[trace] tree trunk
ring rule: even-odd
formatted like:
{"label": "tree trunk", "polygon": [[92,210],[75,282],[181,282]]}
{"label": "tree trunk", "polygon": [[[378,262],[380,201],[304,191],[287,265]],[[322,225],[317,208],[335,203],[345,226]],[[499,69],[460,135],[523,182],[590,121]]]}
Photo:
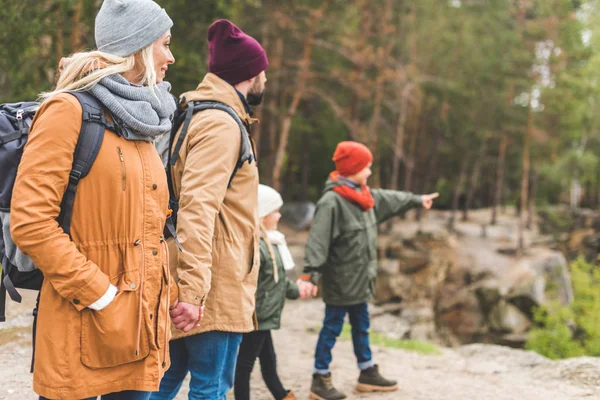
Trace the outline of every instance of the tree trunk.
{"label": "tree trunk", "polygon": [[536,196],[538,179],[537,174],[533,166],[531,169],[531,186],[529,199],[528,214],[526,225],[527,230],[531,230],[535,219],[536,211]]}
{"label": "tree trunk", "polygon": [[455,188],[452,201],[452,207],[451,214],[448,225],[448,229],[453,232],[454,226],[456,215],[456,211],[458,208],[459,198],[463,191],[463,187],[465,183],[467,176],[468,160],[465,156],[462,163],[458,182]]}
{"label": "tree trunk", "polygon": [[[259,121],[258,123],[254,124],[252,132],[252,137],[255,143],[256,152],[260,153],[261,139],[263,128],[262,122],[265,114],[264,105],[256,108],[255,111],[255,116]],[[269,39],[270,29],[272,24],[268,23],[264,23],[262,27],[262,35],[261,44],[270,54],[271,50],[269,47],[270,43]]]}
{"label": "tree trunk", "polygon": [[463,215],[462,220],[467,222],[468,218],[468,212],[471,207],[475,191],[479,184],[479,179],[483,162],[485,158],[487,146],[487,133],[483,139],[480,145],[479,151],[473,168],[473,172],[470,180],[464,209],[463,210]]}
{"label": "tree trunk", "polygon": [[77,0],[74,4],[73,11],[72,24],[72,28],[70,44],[70,48],[71,54],[82,50],[82,41],[81,22],[81,18],[83,7],[83,0]]}
{"label": "tree trunk", "polygon": [[369,142],[367,144],[371,151],[372,151],[374,160],[372,168],[373,169],[372,174],[373,175],[372,182],[372,186],[376,188],[381,187],[380,167],[379,162],[380,158],[379,145],[378,124],[381,117],[381,110],[383,98],[384,86],[384,80],[383,76],[380,72],[377,78],[375,88],[375,96],[373,109],[373,113],[369,127],[368,138]]}
{"label": "tree trunk", "polygon": [[302,145],[301,166],[300,168],[301,172],[302,191],[301,200],[305,201],[309,201],[310,174],[311,170],[310,147],[310,136],[308,132],[305,132],[303,136]]}
{"label": "tree trunk", "polygon": [[265,95],[269,98],[267,109],[269,117],[268,122],[268,138],[268,157],[265,158],[266,167],[265,171],[269,171],[261,179],[267,184],[273,186],[273,174],[275,161],[277,142],[277,133],[279,126],[278,106],[280,102],[277,95],[280,91],[280,84],[283,79],[282,72],[282,58],[284,47],[284,41],[282,35],[279,35],[275,42],[275,46],[273,54],[269,54],[269,68],[271,77],[268,82],[268,89],[270,94]]}
{"label": "tree trunk", "polygon": [[409,154],[405,156],[405,160],[406,167],[405,172],[404,185],[403,189],[409,192],[412,188],[412,182],[416,159],[416,149],[417,141],[419,134],[419,129],[416,129],[410,139]]}
{"label": "tree trunk", "polygon": [[56,65],[58,65],[61,59],[64,55],[64,32],[63,9],[63,3],[58,3],[55,11],[56,15],[56,30],[55,49]]}
{"label": "tree trunk", "polygon": [[517,254],[521,256],[525,253],[525,240],[524,236],[525,224],[525,210],[527,206],[529,182],[530,166],[530,136],[533,125],[533,112],[531,103],[531,99],[529,99],[527,128],[525,133],[523,153],[522,171],[521,192],[519,212],[519,232]]}
{"label": "tree trunk", "polygon": [[399,116],[396,128],[396,133],[393,157],[392,162],[392,170],[390,184],[390,188],[397,191],[398,185],[400,162],[404,160],[404,151],[405,129],[407,119],[408,105],[408,99],[410,92],[413,88],[415,84],[409,83],[403,89],[400,101],[400,109]]}
{"label": "tree trunk", "polygon": [[281,184],[280,179],[287,147],[292,120],[296,113],[301,100],[306,88],[309,77],[309,70],[312,53],[313,41],[316,28],[330,2],[326,2],[319,8],[310,12],[308,26],[308,30],[304,44],[303,56],[300,62],[300,68],[296,80],[296,84],[291,102],[287,112],[283,118],[281,124],[281,132],[273,170],[273,187],[279,191]]}
{"label": "tree trunk", "polygon": [[491,225],[496,225],[497,221],[497,211],[498,207],[502,200],[502,193],[504,177],[505,165],[505,161],[506,151],[508,143],[508,138],[506,134],[503,134],[500,143],[498,159],[497,168],[496,179],[493,202],[492,211]]}

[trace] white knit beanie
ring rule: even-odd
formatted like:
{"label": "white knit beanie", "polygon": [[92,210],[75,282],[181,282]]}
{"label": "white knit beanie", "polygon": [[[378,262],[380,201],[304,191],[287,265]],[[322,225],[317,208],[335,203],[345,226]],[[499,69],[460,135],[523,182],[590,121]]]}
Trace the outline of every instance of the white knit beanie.
{"label": "white knit beanie", "polygon": [[263,218],[275,211],[281,208],[283,204],[283,200],[280,194],[274,189],[266,185],[260,184],[258,190],[258,195],[259,217]]}
{"label": "white knit beanie", "polygon": [[128,56],[147,47],[153,43],[172,27],[173,22],[164,9],[152,0],[104,0],[100,10],[96,17],[95,24],[95,39],[98,50],[107,53],[123,57]]}

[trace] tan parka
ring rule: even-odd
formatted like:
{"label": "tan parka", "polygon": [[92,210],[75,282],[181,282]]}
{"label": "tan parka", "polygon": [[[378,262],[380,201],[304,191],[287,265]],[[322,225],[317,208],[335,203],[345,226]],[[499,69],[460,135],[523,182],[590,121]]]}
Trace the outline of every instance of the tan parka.
{"label": "tan parka", "polygon": [[[22,251],[30,256],[45,276],[39,307],[34,377],[34,391],[49,399],[80,399],[123,390],[157,391],[163,374],[169,367],[168,341],[170,337],[168,305],[176,299],[177,289],[170,281],[167,246],[162,237],[168,204],[168,188],[162,163],[152,143],[139,141],[128,141],[107,129],[97,158],[88,175],[78,184],[71,225],[71,238],[56,223],[72,164],[74,150],[82,124],[82,109],[76,98],[69,94],[59,94],[44,103],[34,119],[14,188],[11,207],[11,231],[13,239]],[[101,311],[86,308],[106,293],[110,282],[119,288],[115,299]]]}
{"label": "tan parka", "polygon": [[[239,157],[242,135],[234,119],[222,110],[204,110],[196,113],[193,117],[179,154],[179,158],[171,170],[175,193],[179,200],[179,209],[177,217],[177,234],[184,252],[177,251],[173,241],[169,240],[172,274],[178,283],[180,301],[196,305],[205,304],[204,318],[199,326],[186,334],[174,330],[173,339],[214,330],[229,332],[248,332],[256,329],[255,308],[255,296],[260,258],[257,199],[258,195],[258,171],[256,162],[246,163],[238,170],[228,189],[228,183]],[[188,102],[202,100],[223,102],[231,107],[247,125],[252,122],[235,88],[215,75],[208,73],[195,91],[188,92],[182,95]]]}

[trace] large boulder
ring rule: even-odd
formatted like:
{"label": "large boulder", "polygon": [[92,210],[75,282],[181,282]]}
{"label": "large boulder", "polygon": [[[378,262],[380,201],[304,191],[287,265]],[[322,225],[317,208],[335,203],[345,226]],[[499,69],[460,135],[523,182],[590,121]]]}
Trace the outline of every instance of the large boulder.
{"label": "large boulder", "polygon": [[514,282],[506,297],[507,301],[515,306],[531,319],[534,313],[535,308],[544,305],[550,301],[558,301],[563,305],[568,305],[572,302],[574,297],[568,263],[565,257],[561,252],[543,249],[538,249],[530,257],[523,260],[517,265]]}
{"label": "large boulder", "polygon": [[501,333],[518,334],[527,332],[531,325],[531,320],[515,306],[507,301],[501,300],[492,309],[488,317],[490,331]]}

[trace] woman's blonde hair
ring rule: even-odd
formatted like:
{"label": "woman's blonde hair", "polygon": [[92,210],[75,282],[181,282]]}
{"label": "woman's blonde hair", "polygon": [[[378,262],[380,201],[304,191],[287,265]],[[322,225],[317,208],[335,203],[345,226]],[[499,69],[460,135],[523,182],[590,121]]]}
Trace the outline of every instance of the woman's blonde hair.
{"label": "woman's blonde hair", "polygon": [[39,94],[39,100],[44,101],[57,94],[69,91],[86,91],[90,89],[106,76],[117,74],[122,74],[134,70],[137,66],[136,60],[141,64],[140,69],[144,72],[140,74],[139,84],[147,86],[152,90],[156,83],[156,72],[154,68],[153,43],[138,52],[129,56],[123,57],[117,56],[99,51],[80,52],[74,54],[69,57],[61,59],[59,66],[59,77],[55,89],[49,92],[43,92]]}

